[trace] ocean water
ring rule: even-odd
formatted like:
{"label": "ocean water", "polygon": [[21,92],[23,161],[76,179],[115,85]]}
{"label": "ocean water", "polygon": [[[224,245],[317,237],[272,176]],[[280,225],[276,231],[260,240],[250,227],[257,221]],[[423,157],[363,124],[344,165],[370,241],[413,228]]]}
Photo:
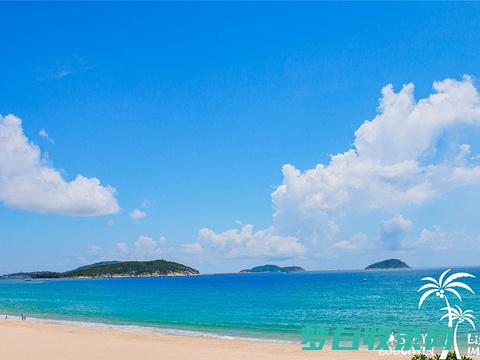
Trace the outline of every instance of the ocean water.
{"label": "ocean water", "polygon": [[[440,324],[442,301],[434,296],[428,299],[422,309],[418,309],[419,296],[417,290],[423,283],[419,280],[426,275],[438,278],[443,269],[433,270],[318,272],[283,274],[231,274],[182,277],[95,279],[51,280],[0,280],[0,314],[18,315],[24,313],[33,318],[81,322],[87,324],[100,324],[168,332],[176,332],[208,336],[221,336],[284,341],[299,341],[301,337],[301,328],[308,325],[343,325],[357,327],[370,326],[427,325]],[[463,291],[464,309],[480,310],[480,298]],[[476,292],[480,292],[480,268],[455,269],[473,273],[478,278],[465,280]]]}

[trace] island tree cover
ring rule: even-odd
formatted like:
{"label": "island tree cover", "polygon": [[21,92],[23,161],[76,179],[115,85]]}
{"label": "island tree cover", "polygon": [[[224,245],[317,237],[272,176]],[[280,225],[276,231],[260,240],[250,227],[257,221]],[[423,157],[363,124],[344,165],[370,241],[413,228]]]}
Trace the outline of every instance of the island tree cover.
{"label": "island tree cover", "polygon": [[400,260],[396,259],[389,259],[387,260],[381,261],[370,265],[365,268],[366,270],[381,269],[409,269],[410,267],[404,262]]}
{"label": "island tree cover", "polygon": [[175,275],[198,275],[199,271],[185,265],[164,260],[156,260],[152,261],[115,261],[98,263],[81,267],[74,270],[61,273],[57,272],[42,272],[18,273],[6,275],[6,277],[12,277],[51,278],[80,277],[93,277],[138,276],[152,276]]}
{"label": "island tree cover", "polygon": [[241,273],[251,273],[272,272],[282,272],[286,273],[295,272],[299,272],[306,271],[302,268],[297,266],[281,267],[280,267],[276,265],[265,265],[261,266],[257,266],[253,268],[249,269],[242,270]]}

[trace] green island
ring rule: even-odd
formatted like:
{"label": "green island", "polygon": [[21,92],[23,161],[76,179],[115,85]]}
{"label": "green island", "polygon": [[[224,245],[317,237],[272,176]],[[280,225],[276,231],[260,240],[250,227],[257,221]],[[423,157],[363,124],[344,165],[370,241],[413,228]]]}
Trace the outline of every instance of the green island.
{"label": "green island", "polygon": [[152,261],[112,261],[95,263],[90,265],[83,266],[76,269],[64,272],[37,271],[35,272],[24,272],[8,274],[1,277],[5,278],[20,278],[43,279],[66,278],[102,278],[125,277],[147,277],[168,276],[199,275],[199,271],[185,265],[174,262],[163,260],[154,260]]}
{"label": "green island", "polygon": [[404,262],[400,260],[396,259],[389,259],[383,261],[377,262],[366,267],[365,270],[387,269],[410,269],[411,267],[409,266]]}
{"label": "green island", "polygon": [[240,273],[254,273],[275,272],[290,273],[295,272],[302,272],[306,271],[302,268],[297,266],[282,267],[275,265],[264,265],[262,266],[257,266],[250,269],[241,270]]}

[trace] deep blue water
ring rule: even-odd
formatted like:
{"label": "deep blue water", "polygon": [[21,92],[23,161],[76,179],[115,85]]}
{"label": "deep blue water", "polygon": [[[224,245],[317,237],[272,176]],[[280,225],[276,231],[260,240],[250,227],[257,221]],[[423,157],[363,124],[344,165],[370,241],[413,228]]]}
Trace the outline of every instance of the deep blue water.
{"label": "deep blue water", "polygon": [[[425,276],[439,276],[442,270],[409,270],[405,271],[351,272],[314,272],[290,274],[236,274],[184,277],[54,280],[42,281],[0,280],[0,314],[17,315],[24,312],[30,317],[123,325],[134,325],[183,330],[192,330],[221,335],[262,338],[299,340],[302,326],[323,324],[359,326],[382,325],[427,325],[440,322],[442,302],[434,296],[426,301],[424,308],[417,310],[419,296],[416,290],[422,285],[421,278]],[[465,308],[480,311],[480,300],[478,296],[469,295],[463,290]],[[480,268],[462,268],[478,277],[464,281],[480,292]]]}

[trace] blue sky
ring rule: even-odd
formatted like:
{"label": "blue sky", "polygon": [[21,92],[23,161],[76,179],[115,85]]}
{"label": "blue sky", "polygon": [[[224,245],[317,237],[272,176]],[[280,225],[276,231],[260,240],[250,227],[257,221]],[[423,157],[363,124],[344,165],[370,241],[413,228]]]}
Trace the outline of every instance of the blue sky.
{"label": "blue sky", "polygon": [[[24,4],[1,3],[0,114],[21,119],[21,125],[10,119],[10,125],[23,130],[28,146],[36,144],[43,160],[13,177],[9,168],[24,161],[6,152],[0,158],[0,222],[0,272],[43,269],[62,270],[100,259],[166,258],[184,262],[205,271],[237,271],[246,266],[272,262],[303,265],[310,269],[357,268],[384,257],[399,257],[415,265],[440,265],[447,258],[456,264],[476,264],[471,248],[477,242],[479,189],[475,174],[468,174],[469,181],[460,181],[442,167],[459,168],[454,161],[463,149],[470,160],[461,168],[475,171],[480,135],[472,89],[478,88],[480,48],[480,5],[472,3],[306,4],[278,3]],[[352,185],[336,185],[325,194],[321,175],[314,187],[296,192],[291,185],[288,200],[271,196],[285,180],[281,166],[291,164],[302,172],[330,162],[330,156],[353,149],[356,131],[364,121],[376,118],[382,88],[390,83],[397,94],[404,84],[414,83],[416,100],[430,96],[433,82],[453,78],[461,85],[447,84],[445,91],[467,107],[456,110],[462,118],[425,134],[433,137],[419,155],[399,159],[439,165],[438,173],[429,174],[426,167],[413,178],[400,178],[403,197],[372,206],[371,193],[382,194],[383,189],[352,189]],[[85,193],[71,197],[43,185],[19,191],[18,181],[29,182],[40,166],[56,171],[67,185],[79,174],[100,180],[99,188],[81,188]],[[436,183],[426,197],[405,200],[406,185]],[[384,130],[385,139],[366,150],[383,153],[382,143],[393,152],[403,150],[390,144],[397,131]],[[347,193],[349,200],[337,208],[333,203]],[[110,194],[105,185],[113,186],[117,192]],[[411,148],[407,130],[404,145]],[[321,204],[309,208],[312,198]],[[106,192],[107,201],[95,197]],[[13,135],[3,138],[6,147]],[[66,206],[59,209],[59,196]]]}

